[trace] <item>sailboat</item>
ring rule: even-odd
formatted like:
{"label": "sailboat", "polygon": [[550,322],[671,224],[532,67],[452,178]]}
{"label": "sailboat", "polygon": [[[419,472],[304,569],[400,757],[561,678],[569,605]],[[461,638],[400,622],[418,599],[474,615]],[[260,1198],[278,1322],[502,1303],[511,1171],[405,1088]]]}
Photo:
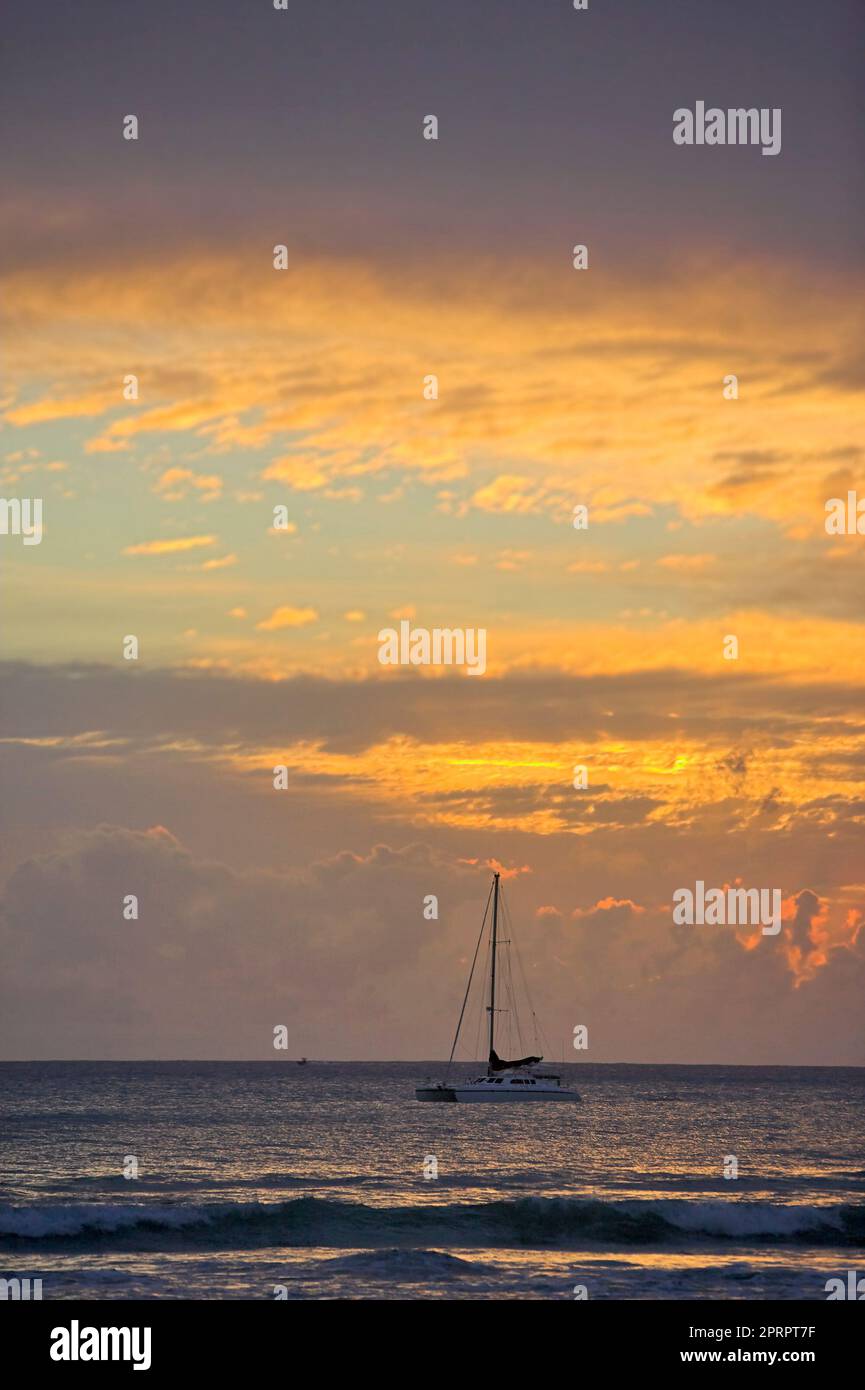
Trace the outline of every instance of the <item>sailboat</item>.
{"label": "sailboat", "polygon": [[495,1049],[496,1015],[497,954],[500,948],[499,933],[500,873],[495,871],[491,888],[492,914],[490,937],[490,973],[488,1014],[489,1018],[488,1035],[489,1053],[486,1073],[466,1082],[448,1080],[463,1022],[475,967],[489,912],[488,899],[446,1073],[443,1081],[416,1087],[415,1096],[418,1101],[427,1102],[497,1103],[531,1101],[579,1102],[581,1098],[573,1088],[562,1086],[560,1073],[540,1068],[544,1057],[531,1055],[513,1060],[501,1059]]}

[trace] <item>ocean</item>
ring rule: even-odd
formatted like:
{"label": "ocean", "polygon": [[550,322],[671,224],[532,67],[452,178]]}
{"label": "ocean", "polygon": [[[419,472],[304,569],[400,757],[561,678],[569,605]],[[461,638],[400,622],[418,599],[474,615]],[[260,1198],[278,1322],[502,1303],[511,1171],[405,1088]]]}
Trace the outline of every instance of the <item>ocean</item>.
{"label": "ocean", "polygon": [[826,1300],[826,1281],[865,1268],[865,1069],[568,1064],[562,1077],[581,1092],[582,1105],[471,1106],[419,1104],[413,1086],[441,1073],[440,1063],[273,1062],[62,1062],[0,1064],[0,1277],[42,1279],[42,1299],[590,1299]]}

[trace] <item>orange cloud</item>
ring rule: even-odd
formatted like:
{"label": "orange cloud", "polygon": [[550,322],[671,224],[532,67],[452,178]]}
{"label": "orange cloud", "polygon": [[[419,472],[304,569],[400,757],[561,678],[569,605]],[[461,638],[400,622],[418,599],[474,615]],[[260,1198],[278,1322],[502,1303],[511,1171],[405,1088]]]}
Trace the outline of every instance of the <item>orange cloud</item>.
{"label": "orange cloud", "polygon": [[319,617],[318,613],[313,607],[298,608],[290,606],[280,606],[274,610],[270,617],[256,624],[257,629],[263,631],[273,631],[288,628],[295,628],[304,626],[317,621]]}
{"label": "orange cloud", "polygon": [[203,501],[214,500],[220,496],[223,485],[222,478],[215,474],[198,474],[186,468],[174,467],[164,471],[154,486],[154,491],[168,501],[183,500],[191,490],[201,492]]}
{"label": "orange cloud", "polygon": [[204,562],[201,567],[204,571],[221,569],[234,566],[238,560],[237,554],[230,553],[222,557],[211,559]]}
{"label": "orange cloud", "polygon": [[716,556],[709,554],[669,554],[659,558],[658,563],[663,568],[686,574],[693,574],[700,573],[717,563]]}
{"label": "orange cloud", "polygon": [[216,543],[217,537],[212,535],[148,541],[124,548],[122,553],[126,555],[161,555],[182,552],[197,548],[209,546]]}
{"label": "orange cloud", "polygon": [[[862,335],[857,286],[827,270],[816,295],[804,297],[785,268],[736,263],[734,296],[725,277],[694,262],[660,283],[608,280],[582,286],[578,309],[562,303],[559,281],[541,265],[524,262],[488,285],[482,304],[475,295],[476,268],[466,264],[437,276],[427,297],[413,276],[344,260],[299,262],[284,277],[286,292],[274,295],[272,275],[249,275],[249,247],[219,257],[194,256],[87,270],[48,265],[7,274],[1,295],[21,345],[5,419],[17,427],[65,416],[106,417],[86,448],[93,453],[129,450],[141,434],[192,434],[203,452],[270,448],[260,476],[301,491],[356,490],[361,478],[384,473],[452,483],[440,506],[460,515],[467,508],[519,516],[542,512],[566,524],[577,501],[589,505],[591,524],[618,521],[666,506],[693,520],[753,511],[803,535],[822,535],[824,482],[841,458],[851,465],[865,426],[865,398],[844,388]],[[146,407],[118,401],[117,356],[134,327]],[[448,393],[432,412],[419,385],[432,359],[448,362]],[[721,385],[733,359],[746,390],[738,401],[725,401]],[[167,357],[197,363],[182,378],[164,370]],[[754,328],[743,343],[742,315]],[[227,290],[243,280],[243,297]]]}

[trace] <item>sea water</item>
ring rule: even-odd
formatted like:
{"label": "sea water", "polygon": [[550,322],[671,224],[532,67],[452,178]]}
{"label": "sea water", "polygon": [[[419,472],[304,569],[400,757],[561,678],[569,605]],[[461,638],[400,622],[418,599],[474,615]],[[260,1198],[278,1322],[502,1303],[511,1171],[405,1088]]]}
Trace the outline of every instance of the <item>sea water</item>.
{"label": "sea water", "polygon": [[92,1298],[277,1299],[827,1299],[827,1281],[865,1273],[865,1073],[863,1069],[569,1064],[562,1080],[581,1091],[582,1105],[435,1106],[415,1102],[414,1086],[442,1070],[437,1063],[324,1063],[302,1066],[293,1062],[9,1063],[0,1065],[0,1277],[42,1279],[42,1299]]}

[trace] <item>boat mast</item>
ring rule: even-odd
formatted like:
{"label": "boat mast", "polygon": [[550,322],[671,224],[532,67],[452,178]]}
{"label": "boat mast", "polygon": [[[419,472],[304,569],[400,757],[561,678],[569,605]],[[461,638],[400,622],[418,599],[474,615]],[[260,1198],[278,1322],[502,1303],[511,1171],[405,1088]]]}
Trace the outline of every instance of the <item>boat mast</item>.
{"label": "boat mast", "polygon": [[490,1015],[489,1038],[489,1051],[491,1056],[494,1049],[495,990],[496,974],[497,925],[499,890],[499,872],[494,873],[494,891],[492,929],[491,974],[489,1011]]}

